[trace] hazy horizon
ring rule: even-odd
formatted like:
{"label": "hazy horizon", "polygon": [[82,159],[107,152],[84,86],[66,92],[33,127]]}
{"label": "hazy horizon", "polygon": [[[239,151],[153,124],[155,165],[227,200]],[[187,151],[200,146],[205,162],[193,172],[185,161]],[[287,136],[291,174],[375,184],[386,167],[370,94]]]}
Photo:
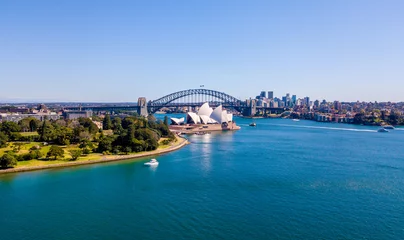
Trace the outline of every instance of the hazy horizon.
{"label": "hazy horizon", "polygon": [[205,88],[224,92],[242,100],[259,94],[261,90],[274,92],[275,97],[281,97],[287,93],[294,94],[301,98],[309,96],[311,100],[319,100],[352,102],[359,101],[397,102],[404,101],[402,93],[404,70],[403,66],[404,46],[404,2],[399,0],[379,1],[374,0],[308,1],[172,1],[146,1],[78,1],[58,2],[46,0],[42,1],[0,1],[0,102],[136,102],[138,97],[145,96],[149,101],[180,90],[198,88],[203,84]]}

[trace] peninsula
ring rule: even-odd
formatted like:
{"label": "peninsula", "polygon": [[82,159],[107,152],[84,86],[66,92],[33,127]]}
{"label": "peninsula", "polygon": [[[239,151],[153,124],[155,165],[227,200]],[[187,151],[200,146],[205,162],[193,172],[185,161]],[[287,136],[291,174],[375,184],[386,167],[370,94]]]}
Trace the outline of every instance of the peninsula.
{"label": "peninsula", "polygon": [[75,119],[41,120],[31,117],[25,118],[17,122],[7,121],[0,122],[0,173],[25,171],[48,168],[61,167],[137,158],[165,153],[176,150],[187,144],[187,140],[179,137],[169,130],[167,121],[156,120],[151,114],[148,118],[135,115],[122,118],[116,115],[112,117],[107,114],[103,116],[93,116],[89,118],[80,117]]}

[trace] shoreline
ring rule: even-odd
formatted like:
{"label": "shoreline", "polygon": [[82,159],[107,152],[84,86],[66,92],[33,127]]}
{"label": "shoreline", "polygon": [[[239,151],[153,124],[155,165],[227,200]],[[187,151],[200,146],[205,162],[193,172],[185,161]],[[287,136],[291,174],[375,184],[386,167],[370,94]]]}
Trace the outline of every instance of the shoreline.
{"label": "shoreline", "polygon": [[96,160],[78,161],[73,161],[62,163],[52,164],[41,166],[24,167],[16,168],[12,168],[0,170],[0,175],[10,173],[24,172],[49,169],[69,167],[83,165],[111,162],[118,161],[133,159],[143,158],[144,157],[160,155],[166,153],[172,152],[181,148],[189,144],[189,141],[185,138],[177,137],[178,141],[175,145],[162,149],[158,149],[148,152],[144,152],[136,154],[120,155],[100,155],[100,159]]}

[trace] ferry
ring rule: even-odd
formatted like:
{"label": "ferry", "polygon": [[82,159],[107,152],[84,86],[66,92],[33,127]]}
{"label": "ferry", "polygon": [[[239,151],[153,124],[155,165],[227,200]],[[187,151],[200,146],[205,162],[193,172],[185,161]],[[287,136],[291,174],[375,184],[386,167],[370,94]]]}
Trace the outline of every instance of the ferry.
{"label": "ferry", "polygon": [[159,163],[156,159],[152,159],[148,162],[144,163],[145,166],[157,166]]}
{"label": "ferry", "polygon": [[390,132],[384,128],[381,128],[377,131],[380,132]]}

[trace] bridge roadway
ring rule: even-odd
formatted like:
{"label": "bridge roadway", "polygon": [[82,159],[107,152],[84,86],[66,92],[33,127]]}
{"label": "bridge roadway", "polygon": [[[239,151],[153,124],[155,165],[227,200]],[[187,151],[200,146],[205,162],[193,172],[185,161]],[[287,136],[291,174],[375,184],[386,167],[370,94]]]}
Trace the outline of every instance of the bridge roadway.
{"label": "bridge roadway", "polygon": [[254,115],[256,111],[274,112],[279,113],[285,111],[285,108],[276,108],[253,106],[256,105],[256,100],[251,100],[254,102],[242,101],[234,97],[223,92],[201,88],[199,89],[192,89],[184,90],[169,94],[153,101],[146,102],[146,98],[142,97],[138,98],[138,103],[136,104],[123,106],[119,105],[86,106],[67,107],[63,110],[90,110],[98,112],[101,111],[118,111],[116,110],[136,111],[141,115],[145,116],[150,113],[154,113],[165,107],[170,108],[192,107],[194,108],[202,106],[203,103],[208,102],[210,106],[215,107],[219,106],[220,104],[227,109],[233,109],[241,113],[246,114]]}
{"label": "bridge roadway", "polygon": [[[64,110],[72,111],[87,110],[91,110],[97,112],[102,111],[106,111],[110,112],[119,110],[134,111],[138,111],[139,107],[136,105],[128,105],[126,106],[86,106],[78,107],[80,106],[69,107],[65,107]],[[204,103],[172,103],[164,105],[156,105],[148,106],[149,113],[154,113],[159,110],[166,107],[168,108],[179,107],[177,108],[186,107],[190,107],[194,108],[199,107]],[[223,103],[222,106],[227,109],[234,109],[237,111],[241,112],[245,109],[250,107],[245,105],[228,103],[229,104]],[[266,107],[256,106],[256,110],[262,110],[276,112],[282,112],[286,110],[286,108],[282,108]],[[222,103],[209,103],[211,107],[217,107]]]}

